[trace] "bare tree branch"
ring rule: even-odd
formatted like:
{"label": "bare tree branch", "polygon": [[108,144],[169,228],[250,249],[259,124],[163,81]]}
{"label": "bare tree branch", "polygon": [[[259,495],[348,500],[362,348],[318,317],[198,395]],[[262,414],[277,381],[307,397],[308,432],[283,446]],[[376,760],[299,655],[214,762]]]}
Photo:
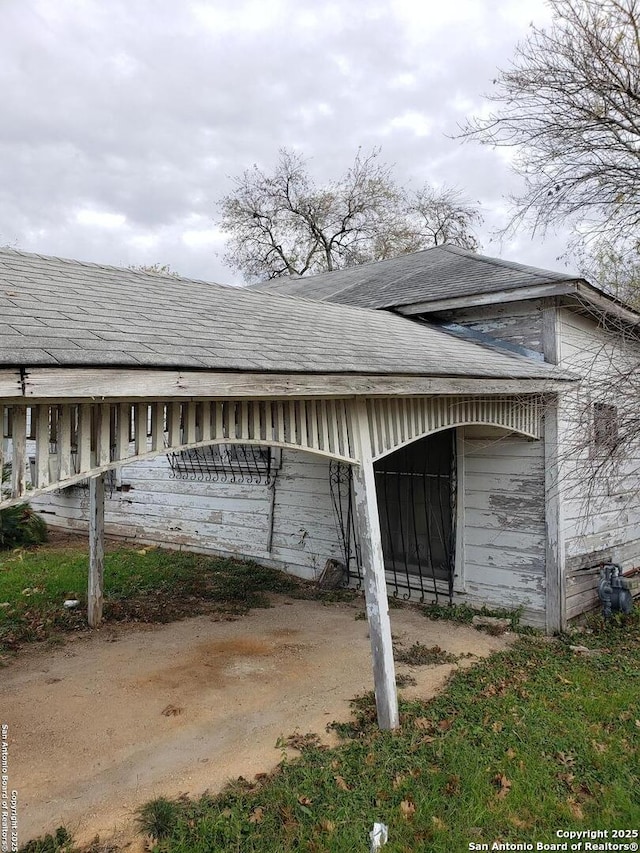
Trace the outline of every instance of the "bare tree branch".
{"label": "bare tree branch", "polygon": [[526,219],[542,231],[552,224],[569,222],[576,227],[577,242],[594,235],[638,245],[640,218],[640,0],[548,0],[555,17],[549,30],[532,27],[529,37],[517,46],[511,68],[500,71],[488,100],[498,107],[487,116],[473,119],[462,128],[462,136],[492,146],[516,148],[514,167],[525,179],[525,191],[513,200],[517,208],[512,225]]}
{"label": "bare tree branch", "polygon": [[359,150],[352,165],[342,177],[322,187],[317,187],[309,175],[306,162],[299,154],[282,148],[275,170],[270,175],[255,166],[234,179],[235,189],[220,201],[222,230],[229,235],[224,259],[231,266],[241,271],[247,280],[313,273],[342,268],[404,254],[447,241],[474,250],[479,246],[472,230],[483,221],[479,211],[451,187],[439,191],[427,186],[414,193],[406,191],[394,182],[391,167],[379,161],[380,149],[365,154]]}

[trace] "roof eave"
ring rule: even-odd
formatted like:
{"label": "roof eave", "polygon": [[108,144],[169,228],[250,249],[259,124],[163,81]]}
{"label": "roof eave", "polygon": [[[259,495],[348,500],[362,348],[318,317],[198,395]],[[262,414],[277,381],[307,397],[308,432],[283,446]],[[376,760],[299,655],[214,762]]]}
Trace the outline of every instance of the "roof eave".
{"label": "roof eave", "polygon": [[15,405],[19,399],[28,405],[41,401],[83,400],[96,402],[110,400],[196,399],[299,398],[394,397],[436,395],[492,395],[537,394],[564,390],[579,378],[551,367],[548,376],[517,377],[483,376],[435,376],[415,374],[356,374],[262,373],[192,370],[94,368],[30,367],[0,370],[0,398]]}
{"label": "roof eave", "polygon": [[626,324],[637,327],[640,323],[640,314],[631,308],[623,304],[613,297],[603,293],[591,285],[587,282],[578,282],[576,294],[582,301],[587,303],[601,315],[612,316]]}
{"label": "roof eave", "polygon": [[476,307],[487,305],[500,304],[507,302],[524,301],[555,296],[574,295],[578,292],[580,280],[548,283],[494,291],[490,293],[481,293],[441,299],[417,302],[398,306],[387,307],[404,316],[411,316],[436,313],[459,308]]}

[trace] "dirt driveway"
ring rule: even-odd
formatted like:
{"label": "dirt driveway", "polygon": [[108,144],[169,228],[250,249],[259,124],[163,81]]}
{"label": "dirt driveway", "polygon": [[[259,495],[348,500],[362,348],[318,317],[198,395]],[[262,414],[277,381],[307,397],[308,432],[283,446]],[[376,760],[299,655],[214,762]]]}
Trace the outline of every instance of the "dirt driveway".
{"label": "dirt driveway", "polygon": [[[366,621],[354,618],[363,609],[362,602],[331,604],[277,597],[271,609],[257,610],[235,621],[216,621],[206,615],[163,626],[105,628],[89,636],[81,636],[58,648],[29,650],[1,672],[0,717],[8,724],[9,788],[17,790],[20,843],[64,824],[79,842],[95,837],[123,839],[132,837],[134,809],[154,796],[219,790],[229,778],[270,770],[283,756],[275,741],[296,731],[319,733],[327,743],[326,723],[349,718],[349,698],[372,687],[370,651]],[[505,646],[505,638],[488,636],[465,626],[431,622],[414,609],[391,610],[393,635],[406,647],[417,641],[459,654],[467,651],[480,656]],[[405,695],[431,696],[444,682],[453,665],[412,669],[418,684],[405,690]]]}

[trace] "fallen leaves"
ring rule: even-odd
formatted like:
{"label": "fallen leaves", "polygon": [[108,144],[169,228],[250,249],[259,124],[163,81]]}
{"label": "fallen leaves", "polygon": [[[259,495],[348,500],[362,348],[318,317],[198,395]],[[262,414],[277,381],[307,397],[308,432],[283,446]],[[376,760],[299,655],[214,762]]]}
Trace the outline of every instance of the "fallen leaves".
{"label": "fallen leaves", "polygon": [[308,749],[318,749],[322,748],[321,740],[317,733],[309,732],[305,734],[296,731],[285,738],[279,738],[276,744],[278,748],[285,747],[291,748],[302,752]]}
{"label": "fallen leaves", "polygon": [[404,819],[408,821],[412,820],[414,815],[416,811],[416,806],[412,799],[406,799],[401,802],[399,808],[401,814]]}
{"label": "fallen leaves", "polygon": [[524,820],[512,815],[508,817],[509,822],[515,827],[519,829],[531,829],[532,825],[531,821]]}
{"label": "fallen leaves", "polygon": [[248,819],[250,823],[254,824],[258,824],[262,822],[264,817],[264,809],[259,806],[254,808],[250,815]]}
{"label": "fallen leaves", "polygon": [[166,717],[177,716],[183,713],[183,708],[176,706],[172,704],[168,704],[161,712],[162,715]]}
{"label": "fallen leaves", "polygon": [[579,802],[573,797],[567,797],[567,804],[574,818],[580,820],[584,820],[584,813]]}
{"label": "fallen leaves", "polygon": [[496,796],[500,799],[505,799],[512,787],[512,782],[503,774],[499,773],[494,777],[493,782],[494,786],[497,788],[497,792]]}
{"label": "fallen leaves", "polygon": [[568,768],[575,766],[575,754],[568,752],[560,751],[556,753],[556,757],[560,764]]}
{"label": "fallen leaves", "polygon": [[460,794],[461,786],[461,781],[460,776],[453,774],[448,777],[448,779],[445,788],[445,794],[449,797],[456,796]]}
{"label": "fallen leaves", "polygon": [[341,775],[335,775],[334,778],[337,786],[340,790],[345,791],[350,791],[352,790]]}
{"label": "fallen leaves", "polygon": [[313,804],[313,800],[305,795],[300,795],[297,799],[298,805],[302,812],[308,815],[312,814],[310,807]]}

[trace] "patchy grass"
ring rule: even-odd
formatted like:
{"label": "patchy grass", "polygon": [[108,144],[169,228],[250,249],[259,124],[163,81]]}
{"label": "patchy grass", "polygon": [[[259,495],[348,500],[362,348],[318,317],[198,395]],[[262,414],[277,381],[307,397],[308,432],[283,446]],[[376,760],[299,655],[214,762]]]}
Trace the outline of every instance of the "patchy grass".
{"label": "patchy grass", "polygon": [[[266,568],[255,563],[152,548],[135,549],[119,546],[105,555],[105,622],[166,622],[204,612],[217,612],[229,616],[245,613],[252,608],[269,606],[268,593],[306,594],[304,583],[273,569]],[[86,630],[86,590],[89,556],[72,544],[14,551],[0,555],[0,652],[13,651],[25,642],[48,639],[54,640],[66,632]],[[81,606],[70,610],[64,608],[63,601],[77,597]]]}
{"label": "patchy grass", "polygon": [[73,838],[64,827],[60,827],[52,834],[48,834],[38,839],[29,842],[20,848],[20,853],[73,853],[74,849]]}
{"label": "patchy grass", "polygon": [[533,629],[520,625],[523,610],[503,608],[491,609],[486,607],[474,608],[464,604],[450,604],[443,605],[434,603],[421,606],[422,614],[431,620],[441,620],[458,622],[464,624],[471,624],[475,616],[485,616],[506,619],[510,620],[511,630],[515,632],[531,634],[539,633]]}
{"label": "patchy grass", "polygon": [[640,619],[637,615],[587,635],[590,646],[600,654],[586,657],[571,652],[568,642],[549,643],[524,637],[512,648],[453,675],[446,689],[434,701],[401,702],[402,731],[382,734],[376,730],[373,695],[368,694],[353,701],[354,717],[350,726],[336,727],[346,739],[338,749],[320,749],[312,736],[306,735],[301,759],[283,762],[273,774],[250,781],[239,779],[218,796],[151,801],[139,813],[140,830],[155,835],[157,853],[197,853],[214,850],[271,851],[303,850],[336,853],[364,849],[374,820],[389,825],[388,853],[422,850],[446,853],[469,849],[470,842],[554,842],[557,829],[607,829],[640,825],[640,804],[636,758],[640,744],[637,697],[640,693]]}
{"label": "patchy grass", "polygon": [[447,663],[453,663],[457,661],[460,656],[452,654],[443,650],[440,646],[436,645],[432,647],[428,647],[420,642],[416,642],[408,649],[404,649],[398,646],[394,647],[394,658],[397,663],[402,663],[413,666],[441,665]]}

